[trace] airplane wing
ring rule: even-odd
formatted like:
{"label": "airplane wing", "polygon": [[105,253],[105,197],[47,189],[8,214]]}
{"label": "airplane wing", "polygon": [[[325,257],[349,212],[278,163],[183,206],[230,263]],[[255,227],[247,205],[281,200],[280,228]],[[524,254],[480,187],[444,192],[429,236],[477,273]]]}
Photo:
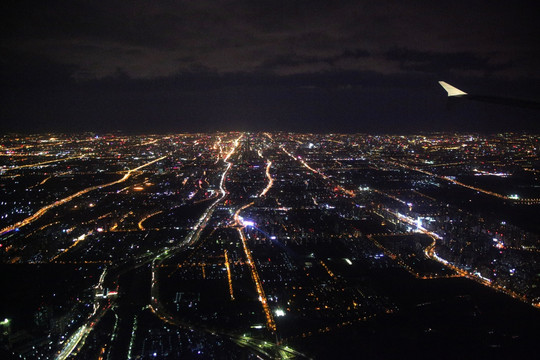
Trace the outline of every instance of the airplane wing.
{"label": "airplane wing", "polygon": [[537,109],[540,109],[540,102],[536,101],[527,100],[495,96],[481,95],[469,94],[443,81],[439,81],[439,83],[444,89],[447,93],[449,99],[464,99],[510,106],[517,107]]}
{"label": "airplane wing", "polygon": [[447,92],[449,97],[452,96],[460,96],[467,95],[467,93],[462,91],[451,85],[443,81],[439,81],[439,83]]}

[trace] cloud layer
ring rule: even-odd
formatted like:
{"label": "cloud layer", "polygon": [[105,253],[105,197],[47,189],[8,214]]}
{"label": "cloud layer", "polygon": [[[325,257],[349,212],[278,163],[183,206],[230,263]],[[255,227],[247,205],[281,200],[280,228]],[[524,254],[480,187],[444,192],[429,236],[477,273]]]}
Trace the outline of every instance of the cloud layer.
{"label": "cloud layer", "polygon": [[537,62],[539,33],[534,13],[527,7],[533,2],[487,2],[455,1],[449,2],[401,1],[221,1],[199,0],[192,1],[49,1],[40,3],[12,2],[5,10],[7,21],[2,37],[2,45],[6,50],[43,57],[50,61],[73,66],[73,76],[81,78],[100,78],[113,75],[120,70],[134,78],[166,77],[184,72],[207,71],[219,73],[266,72],[282,75],[334,71],[373,71],[386,74],[414,71],[423,72],[451,71],[512,77],[520,76],[538,77]]}

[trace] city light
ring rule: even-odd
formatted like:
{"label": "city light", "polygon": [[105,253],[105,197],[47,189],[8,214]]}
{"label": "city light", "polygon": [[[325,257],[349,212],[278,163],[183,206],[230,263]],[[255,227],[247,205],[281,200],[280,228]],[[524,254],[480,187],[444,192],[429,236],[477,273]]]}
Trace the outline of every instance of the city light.
{"label": "city light", "polygon": [[[1,233],[0,256],[10,278],[19,279],[23,263],[41,286],[20,288],[7,281],[7,288],[22,301],[13,304],[15,311],[23,313],[28,308],[25,294],[60,306],[31,309],[35,329],[22,323],[13,329],[13,319],[0,321],[5,333],[22,330],[48,337],[47,344],[36,344],[26,357],[68,359],[76,356],[106,359],[117,355],[131,359],[145,355],[180,354],[195,343],[194,354],[210,357],[242,351],[250,358],[304,358],[289,345],[331,341],[337,336],[372,326],[370,319],[382,318],[391,325],[397,313],[408,316],[411,309],[399,305],[409,303],[437,329],[444,329],[444,321],[433,315],[435,308],[459,318],[477,299],[470,289],[488,288],[529,305],[521,310],[527,315],[540,306],[540,295],[534,283],[539,248],[534,224],[524,220],[534,218],[537,193],[536,137],[525,134],[471,135],[453,134],[389,135],[220,132],[172,135],[82,136],[75,140],[65,135],[30,138],[5,136],[9,143],[0,149],[0,157],[15,164],[3,177],[0,221],[7,232]],[[498,331],[517,305],[506,301],[504,314],[496,313],[501,296],[483,299],[490,303],[475,326],[482,331],[493,328]],[[48,162],[61,152],[64,161]],[[117,344],[125,333],[125,350]],[[307,357],[319,355],[309,347]],[[46,271],[32,273],[37,265]]]}
{"label": "city light", "polygon": [[255,226],[255,225],[254,221],[241,219],[241,223],[242,225],[247,227],[251,227]]}

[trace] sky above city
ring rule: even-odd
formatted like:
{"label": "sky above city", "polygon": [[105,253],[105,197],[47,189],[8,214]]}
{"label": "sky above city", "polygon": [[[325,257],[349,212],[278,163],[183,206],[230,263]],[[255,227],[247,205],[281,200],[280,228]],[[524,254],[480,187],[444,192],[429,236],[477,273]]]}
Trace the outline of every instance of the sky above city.
{"label": "sky above city", "polygon": [[74,1],[8,1],[0,5],[4,20],[0,37],[1,90],[0,111],[2,132],[80,131],[181,132],[233,130],[267,131],[364,132],[408,133],[422,131],[462,130],[469,131],[540,130],[540,112],[471,102],[448,105],[445,92],[436,81],[443,80],[471,93],[540,100],[540,33],[533,1],[290,1]]}

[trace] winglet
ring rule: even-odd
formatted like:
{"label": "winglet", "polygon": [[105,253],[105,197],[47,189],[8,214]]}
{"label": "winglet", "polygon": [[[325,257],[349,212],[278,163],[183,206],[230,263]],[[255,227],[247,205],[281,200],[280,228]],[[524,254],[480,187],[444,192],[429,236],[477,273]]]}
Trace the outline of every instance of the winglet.
{"label": "winglet", "polygon": [[467,95],[467,93],[462,91],[447,83],[443,81],[439,81],[439,83],[447,92],[449,97],[454,96],[460,96]]}

